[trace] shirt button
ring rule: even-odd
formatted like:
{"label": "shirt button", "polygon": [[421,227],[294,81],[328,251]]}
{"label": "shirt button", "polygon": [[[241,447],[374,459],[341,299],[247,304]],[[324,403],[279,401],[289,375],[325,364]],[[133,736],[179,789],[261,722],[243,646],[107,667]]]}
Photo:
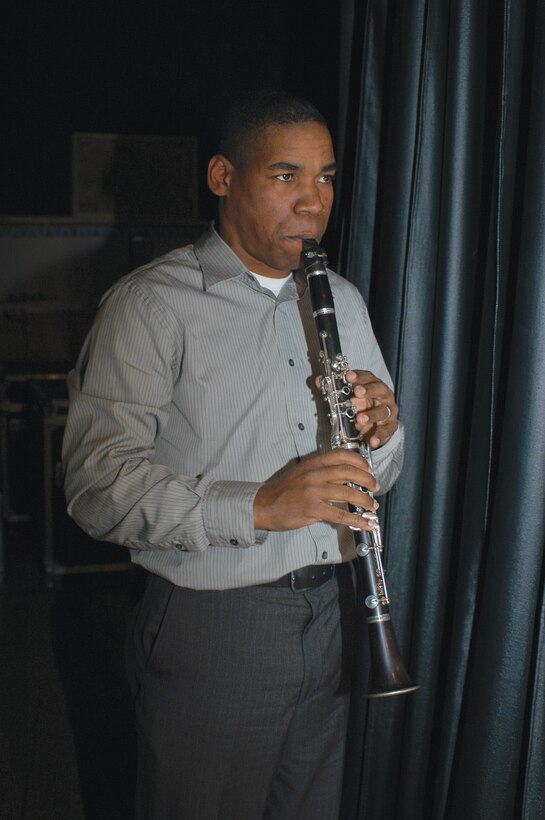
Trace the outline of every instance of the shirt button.
{"label": "shirt button", "polygon": [[293,359],[290,358],[288,361],[289,365],[293,367],[295,363]]}
{"label": "shirt button", "polygon": [[237,546],[239,542],[238,541],[237,539],[233,538],[231,539],[230,540],[230,544],[234,546]]}
{"label": "shirt button", "polygon": [[322,554],[322,559],[325,560],[328,558],[328,552],[326,551],[325,550]]}
{"label": "shirt button", "polygon": [[300,430],[304,430],[305,428],[304,424],[300,422],[298,425],[298,427]]}

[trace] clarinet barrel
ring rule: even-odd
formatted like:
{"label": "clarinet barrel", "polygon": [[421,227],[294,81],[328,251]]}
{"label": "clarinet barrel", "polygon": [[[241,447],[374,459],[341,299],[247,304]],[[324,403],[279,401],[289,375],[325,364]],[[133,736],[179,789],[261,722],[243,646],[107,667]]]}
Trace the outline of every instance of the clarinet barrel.
{"label": "clarinet barrel", "polygon": [[[352,386],[346,381],[345,372],[350,369],[341,349],[332,294],[327,273],[327,256],[313,239],[304,239],[303,244],[302,262],[308,282],[310,298],[320,344],[320,358],[323,370],[322,391],[324,399],[328,404],[328,412],[331,423],[331,447],[357,450],[367,461],[372,473],[372,460],[371,449],[360,437],[355,424],[355,411],[352,405]],[[413,692],[419,687],[412,683],[400,656],[389,612],[389,602],[382,560],[382,541],[378,517],[364,509],[350,505],[350,509],[373,523],[373,529],[353,531],[364,598],[363,603],[368,628],[370,652],[370,678],[367,698],[378,698]],[[357,488],[369,494],[364,488]]]}

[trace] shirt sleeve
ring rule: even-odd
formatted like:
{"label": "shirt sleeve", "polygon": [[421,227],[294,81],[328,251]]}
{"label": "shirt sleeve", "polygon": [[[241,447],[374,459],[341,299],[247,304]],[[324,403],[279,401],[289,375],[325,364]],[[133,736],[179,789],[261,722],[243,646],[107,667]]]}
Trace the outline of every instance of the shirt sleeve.
{"label": "shirt sleeve", "polygon": [[392,487],[402,470],[404,457],[404,427],[400,422],[398,428],[390,440],[385,445],[371,452],[373,467],[373,471],[380,485],[380,489],[377,495],[383,495]]}
{"label": "shirt sleeve", "polygon": [[136,284],[112,289],[101,305],[95,323],[84,345],[75,369],[69,376],[69,410],[63,444],[66,494],[69,514],[89,535],[98,540],[112,541],[136,549],[177,549],[203,551],[210,545],[248,546],[264,541],[266,534],[253,528],[253,500],[261,484],[252,482],[218,481],[209,476],[190,476],[177,474],[164,465],[153,463],[154,443],[168,421],[174,380],[179,372],[183,353],[181,335],[173,320],[155,306],[152,298]]}

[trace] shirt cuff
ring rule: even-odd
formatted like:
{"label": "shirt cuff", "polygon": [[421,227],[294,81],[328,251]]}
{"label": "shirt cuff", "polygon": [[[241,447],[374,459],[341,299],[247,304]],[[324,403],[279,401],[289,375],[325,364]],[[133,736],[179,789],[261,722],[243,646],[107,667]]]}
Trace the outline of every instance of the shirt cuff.
{"label": "shirt cuff", "polygon": [[398,428],[390,440],[385,445],[371,452],[373,464],[373,471],[380,485],[380,492],[376,495],[381,495],[387,492],[393,485],[397,479],[403,466],[404,454],[404,430],[403,425],[399,423]]}
{"label": "shirt cuff", "polygon": [[268,532],[254,529],[253,516],[253,504],[256,494],[263,484],[251,482],[223,481],[215,481],[206,490],[203,500],[203,525],[211,546],[247,547],[264,542]]}

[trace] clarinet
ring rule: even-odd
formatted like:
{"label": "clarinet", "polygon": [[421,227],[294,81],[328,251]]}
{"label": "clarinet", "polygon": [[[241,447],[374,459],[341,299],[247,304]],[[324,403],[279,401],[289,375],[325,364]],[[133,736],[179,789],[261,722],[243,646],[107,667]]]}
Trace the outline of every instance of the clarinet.
{"label": "clarinet", "polygon": [[[303,239],[302,266],[307,277],[310,299],[320,344],[320,361],[323,368],[322,394],[328,405],[328,413],[331,423],[331,447],[357,450],[366,460],[373,473],[371,450],[368,444],[361,439],[354,422],[356,412],[352,404],[353,388],[346,380],[345,374],[349,368],[346,358],[342,354],[335,314],[333,298],[327,272],[327,257],[325,251],[312,239]],[[362,508],[349,505],[350,512],[355,512],[372,523],[372,531],[354,530],[355,544],[363,587],[364,603],[369,636],[370,656],[370,669],[368,698],[378,698],[412,692],[418,688],[411,681],[399,653],[389,611],[389,601],[381,555],[383,547],[378,516]],[[372,497],[372,493],[357,485],[350,484],[358,489]]]}

